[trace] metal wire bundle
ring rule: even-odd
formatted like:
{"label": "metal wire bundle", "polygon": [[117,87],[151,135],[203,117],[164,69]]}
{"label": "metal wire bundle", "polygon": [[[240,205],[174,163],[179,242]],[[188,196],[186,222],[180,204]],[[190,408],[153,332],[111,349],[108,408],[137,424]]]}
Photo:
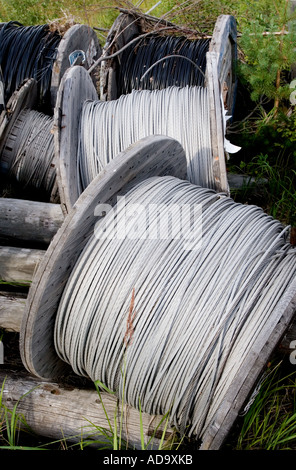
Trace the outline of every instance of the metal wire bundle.
{"label": "metal wire bundle", "polygon": [[28,26],[23,26],[18,22],[12,21],[4,24],[0,30],[0,64],[3,73],[5,92],[5,101],[6,103],[12,94],[27,78],[35,78],[38,87],[39,107],[45,110],[48,106],[51,82],[52,69],[61,37],[57,31],[51,32],[48,25]]}
{"label": "metal wire bundle", "polygon": [[[121,200],[97,223],[95,232],[82,252],[65,287],[57,314],[55,326],[55,348],[61,359],[69,363],[77,374],[102,382],[128,404],[152,415],[169,413],[171,425],[200,439],[221,404],[230,385],[245,358],[252,349],[265,324],[273,317],[276,326],[281,313],[276,309],[280,300],[296,277],[296,251],[286,240],[288,230],[258,207],[242,205],[223,195],[172,177],[154,177],[138,184],[125,195],[124,205]],[[180,237],[170,237],[155,230],[171,210],[171,224],[178,223],[180,214],[176,209],[188,204],[192,207],[201,206],[203,211],[193,221],[191,212],[181,221],[184,231]],[[194,241],[198,240],[202,226],[202,242],[196,250]],[[153,238],[150,233],[159,233]]]}
{"label": "metal wire bundle", "polygon": [[203,86],[206,66],[206,53],[209,47],[210,39],[190,40],[184,37],[168,36],[163,36],[155,35],[148,38],[143,38],[123,51],[119,61],[119,66],[117,72],[117,84],[118,96],[129,93],[134,89],[139,90],[150,89],[148,90],[161,89],[171,86]]}
{"label": "metal wire bundle", "polygon": [[[25,109],[19,115],[9,137],[10,141],[5,143],[9,148],[9,154],[10,164],[9,173],[15,177],[24,187],[29,186],[45,191],[47,193],[51,192],[55,183],[56,175],[54,161],[55,157],[54,152],[54,143],[52,131],[53,121],[51,117],[37,111]],[[5,159],[6,152],[6,148],[4,147],[3,154]],[[13,144],[10,143],[13,138]]]}
{"label": "metal wire bundle", "polygon": [[215,188],[215,182],[213,174],[213,164],[211,146],[208,95],[207,89],[202,87],[187,87],[182,88],[176,87],[169,87],[163,90],[151,90],[135,91],[127,95],[122,95],[119,99],[110,101],[86,101],[83,106],[80,123],[80,138],[78,153],[79,192],[83,191],[94,178],[114,157],[134,143],[144,137],[157,134],[172,137],[181,143],[187,156],[187,172],[188,180],[204,187]]}

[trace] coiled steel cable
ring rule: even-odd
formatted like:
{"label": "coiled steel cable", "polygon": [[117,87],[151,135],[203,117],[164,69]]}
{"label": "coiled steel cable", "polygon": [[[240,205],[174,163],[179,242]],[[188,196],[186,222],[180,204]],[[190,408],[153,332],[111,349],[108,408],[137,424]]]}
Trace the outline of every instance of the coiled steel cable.
{"label": "coiled steel cable", "polygon": [[78,149],[78,177],[79,192],[83,191],[100,171],[117,155],[135,142],[145,137],[158,134],[172,137],[181,143],[185,151],[187,159],[187,176],[189,181],[204,187],[215,188],[215,182],[213,174],[213,160],[211,146],[210,123],[208,97],[208,89],[201,87],[186,87],[181,88],[177,87],[169,87],[163,90],[151,90],[134,91],[115,100],[109,101],[85,101],[82,110],[80,124],[80,139]]}
{"label": "coiled steel cable", "polygon": [[190,40],[184,37],[178,37],[170,35],[164,36],[157,35],[141,39],[123,51],[122,55],[119,58],[119,66],[117,69],[117,84],[118,96],[130,93],[133,89],[138,90],[148,89],[149,90],[166,88],[170,86],[203,86],[206,63],[206,53],[209,47],[210,39]]}
{"label": "coiled steel cable", "polygon": [[24,109],[19,114],[6,140],[2,153],[2,160],[9,161],[8,172],[25,187],[33,187],[49,194],[52,190],[56,180],[54,144],[54,139],[52,131],[53,123],[53,118],[49,116],[34,110]]}
{"label": "coiled steel cable", "polygon": [[52,71],[53,64],[57,54],[57,49],[59,45],[61,38],[60,34],[56,31],[51,31],[49,25],[23,26],[19,22],[11,21],[3,25],[0,31],[0,64],[3,73],[4,83],[5,101],[7,102],[14,91],[18,89],[26,79],[33,78],[37,81],[38,102],[40,110],[47,111],[49,102]]}
{"label": "coiled steel cable", "polygon": [[[138,409],[140,402],[142,410],[152,415],[170,413],[170,423],[178,429],[200,438],[213,418],[241,364],[254,345],[265,323],[275,314],[279,301],[296,277],[296,251],[287,241],[288,230],[258,207],[239,204],[221,194],[172,177],[154,177],[138,184],[125,195],[124,204],[121,200],[97,223],[95,233],[91,236],[73,269],[62,296],[56,318],[54,338],[56,351],[62,360],[69,363],[76,373],[102,382],[126,403]],[[181,238],[163,236],[161,231],[153,231],[175,205],[201,205],[202,211],[192,225],[192,212],[182,219],[183,234]],[[171,224],[179,222],[180,212],[172,211]],[[202,226],[202,243],[195,249],[194,241],[198,240]],[[158,233],[158,237],[150,237],[149,233]],[[183,241],[190,242],[189,249]]]}

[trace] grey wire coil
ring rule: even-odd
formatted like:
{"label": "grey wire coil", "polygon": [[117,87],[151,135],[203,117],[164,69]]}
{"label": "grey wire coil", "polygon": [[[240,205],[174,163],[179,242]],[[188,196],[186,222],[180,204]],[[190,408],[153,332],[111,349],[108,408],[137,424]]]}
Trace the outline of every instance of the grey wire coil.
{"label": "grey wire coil", "polygon": [[205,87],[169,87],[163,90],[148,90],[134,91],[127,95],[122,95],[119,99],[111,101],[86,101],[83,106],[80,124],[80,140],[78,148],[78,193],[82,192],[100,171],[118,154],[140,139],[152,135],[163,135],[174,138],[181,143],[185,151],[188,163],[187,167],[188,180],[193,183],[215,189],[215,180],[213,174],[213,160],[211,144],[208,93]]}
{"label": "grey wire coil", "polygon": [[[60,358],[71,365],[76,374],[100,381],[128,404],[152,415],[170,413],[170,423],[182,432],[201,438],[223,400],[227,390],[268,319],[279,314],[277,310],[280,300],[296,277],[296,251],[287,241],[288,228],[266,214],[259,207],[242,205],[223,195],[170,176],[150,178],[138,184],[125,195],[124,206],[118,202],[111,211],[98,221],[96,229],[79,258],[65,287],[56,318],[54,338],[56,351]],[[147,229],[154,227],[167,215],[168,208],[175,208],[174,203],[179,207],[185,204],[201,206],[202,211],[187,235],[177,239],[159,236],[153,239],[147,237]],[[146,208],[152,207],[148,224],[145,211],[134,214],[134,205],[140,203]],[[114,228],[120,228],[125,220],[130,220],[125,235],[114,236]],[[202,243],[196,250],[193,245],[202,226]],[[173,211],[171,223],[178,221],[178,213]],[[191,249],[184,249],[184,238],[191,243]]]}

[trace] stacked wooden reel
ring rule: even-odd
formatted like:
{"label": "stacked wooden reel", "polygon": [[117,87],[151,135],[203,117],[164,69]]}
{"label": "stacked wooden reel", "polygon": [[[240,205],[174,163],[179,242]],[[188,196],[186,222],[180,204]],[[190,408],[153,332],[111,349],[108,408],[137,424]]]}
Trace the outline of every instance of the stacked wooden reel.
{"label": "stacked wooden reel", "polygon": [[[217,190],[229,192],[229,188],[226,171],[224,141],[225,134],[224,117],[224,112],[231,116],[234,110],[236,91],[236,82],[235,63],[237,56],[237,38],[236,23],[234,17],[226,15],[222,15],[217,19],[206,57],[205,84],[209,91],[212,148],[213,156],[213,167]],[[157,34],[158,30],[164,29],[163,34],[167,32],[165,26],[169,30],[174,29],[174,25],[138,15],[134,13],[130,14],[122,13],[113,24],[101,56],[107,58],[101,64],[100,87],[100,100],[107,100],[119,98],[116,84],[118,71],[120,67],[120,55],[115,54],[123,48],[133,39],[151,32]],[[112,59],[107,59],[111,55],[115,55]],[[181,33],[176,26],[176,32]],[[188,35],[192,38],[192,32]]]}
{"label": "stacked wooden reel", "polygon": [[[79,118],[84,100],[97,100],[97,92],[92,79],[83,67],[75,66],[63,71],[55,98],[53,123],[56,181],[56,186],[46,202],[1,199],[1,237],[11,240],[16,239],[18,246],[4,245],[0,251],[1,267],[0,278],[9,282],[24,282],[30,286],[28,296],[3,293],[0,298],[0,327],[20,333],[20,353],[22,362],[29,374],[19,370],[16,374],[4,372],[0,374],[2,382],[6,376],[3,401],[10,404],[16,402],[26,391],[33,390],[17,405],[32,429],[39,434],[54,438],[78,436],[95,441],[98,436],[88,422],[107,428],[106,417],[99,403],[97,394],[90,383],[70,387],[68,379],[72,369],[60,359],[54,347],[53,332],[57,311],[65,285],[79,256],[93,231],[97,220],[94,214],[97,204],[114,204],[115,199],[140,182],[154,176],[171,176],[186,179],[186,157],[183,149],[177,141],[165,136],[151,136],[138,141],[115,157],[80,195],[76,191]],[[225,108],[232,112],[235,94],[235,77],[233,68],[236,51],[235,18],[222,16],[218,19],[207,57],[206,81],[211,97],[211,129],[214,167],[219,190],[228,192],[225,161],[224,138],[224,111],[221,98],[222,93]],[[225,400],[203,438],[201,449],[217,449],[221,448],[241,409],[248,399],[266,363],[292,322],[296,303],[296,288],[294,284],[281,301],[280,321],[275,327],[271,321],[268,334],[261,335],[255,350],[251,351],[227,393]],[[115,62],[105,59],[110,54],[109,44],[117,37],[114,43],[118,49],[128,43],[131,34],[140,33],[143,19],[123,13],[115,22],[106,45],[100,72],[101,81],[100,98],[109,100],[115,97],[114,82]],[[101,393],[109,415],[124,413],[123,437],[133,446],[140,447],[140,417],[138,411],[130,407],[121,408],[113,396]],[[12,98],[8,109],[2,119],[1,136],[6,140],[21,109],[34,106],[34,83],[29,80]],[[163,427],[157,428],[162,416],[151,416],[143,413],[142,418],[146,444],[156,431],[151,448],[157,448]],[[165,437],[170,437],[174,429],[167,429]]]}

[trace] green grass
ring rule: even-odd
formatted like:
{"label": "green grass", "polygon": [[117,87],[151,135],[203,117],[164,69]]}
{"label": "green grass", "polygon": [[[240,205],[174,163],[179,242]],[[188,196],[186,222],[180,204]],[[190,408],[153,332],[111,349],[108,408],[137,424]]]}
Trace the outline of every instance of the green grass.
{"label": "green grass", "polygon": [[23,415],[17,411],[18,405],[21,400],[31,392],[24,394],[15,404],[12,409],[8,408],[3,402],[3,395],[5,384],[4,380],[0,392],[0,442],[2,441],[4,445],[0,445],[0,449],[22,449],[24,450],[28,448],[32,450],[38,448],[18,445],[18,441],[20,434],[20,429],[29,431],[29,428]]}
{"label": "green grass", "polygon": [[[288,160],[283,161],[279,156],[277,161],[272,163],[268,154],[260,154],[252,159],[250,162],[246,163],[242,161],[237,170],[251,177],[240,190],[232,191],[232,196],[236,201],[244,203],[248,202],[248,198],[251,197],[254,190],[253,181],[257,184],[260,194],[258,194],[253,202],[262,207],[271,216],[279,220],[285,225],[296,226],[296,171],[293,166],[288,164]],[[235,167],[231,167],[231,171],[235,172]],[[258,201],[255,200],[258,196]]]}

